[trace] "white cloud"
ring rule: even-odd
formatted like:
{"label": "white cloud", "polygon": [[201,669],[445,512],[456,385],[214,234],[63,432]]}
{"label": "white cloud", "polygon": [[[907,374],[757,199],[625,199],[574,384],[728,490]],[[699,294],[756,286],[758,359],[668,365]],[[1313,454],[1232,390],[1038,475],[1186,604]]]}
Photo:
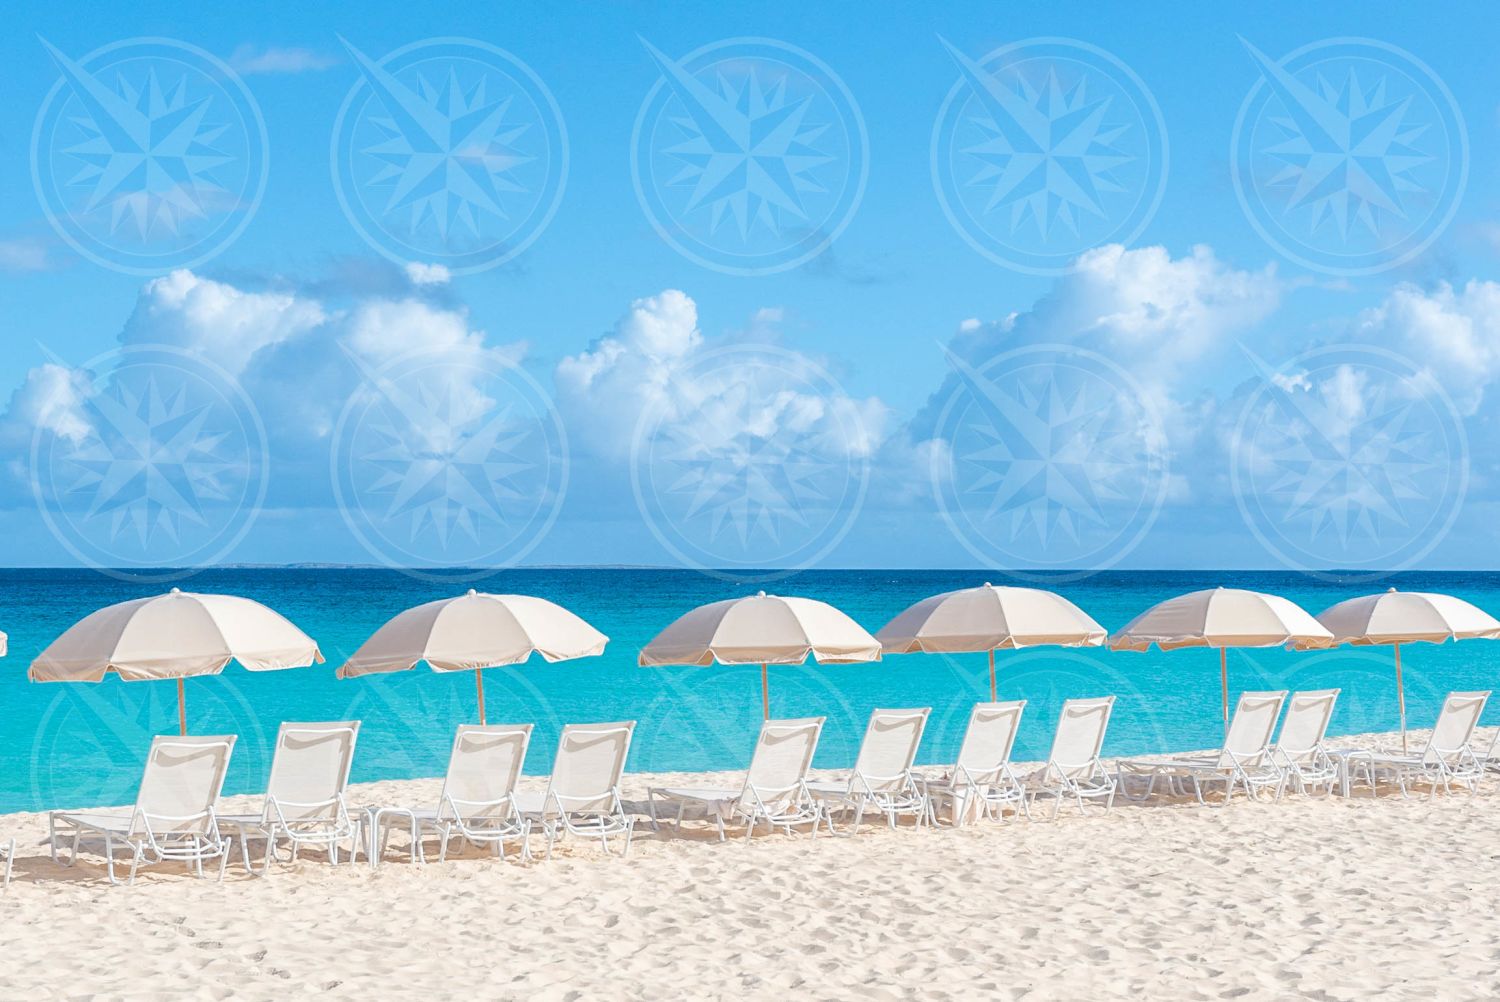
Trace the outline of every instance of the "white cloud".
{"label": "white cloud", "polygon": [[[1213,434],[1214,399],[1202,396],[1202,384],[1194,376],[1217,351],[1234,350],[1231,339],[1261,323],[1278,305],[1282,288],[1271,266],[1258,271],[1238,270],[1219,260],[1210,247],[1197,246],[1188,255],[1175,258],[1162,246],[1132,249],[1112,244],[1082,254],[1073,270],[1028,310],[1014,312],[996,321],[963,320],[948,347],[956,357],[981,370],[1002,353],[1034,345],[1068,345],[1095,351],[1129,373],[1162,425],[1168,456],[1197,457],[1206,447],[1202,437]],[[908,476],[926,478],[932,449],[923,447],[935,432],[940,408],[958,386],[957,376],[951,374],[909,424],[903,442],[895,441],[885,450],[888,463],[914,458],[921,465],[908,470]],[[1168,493],[1175,502],[1192,494],[1187,480],[1174,476]]]}
{"label": "white cloud", "polygon": [[5,414],[8,429],[22,429],[28,436],[33,429],[53,433],[74,442],[82,441],[87,435],[91,425],[82,407],[89,392],[89,381],[87,373],[54,363],[46,363],[31,370],[20,388],[14,392]]}
{"label": "white cloud", "polygon": [[[328,438],[344,405],[368,377],[405,357],[420,353],[425,372],[451,392],[452,410],[441,415],[448,422],[483,413],[497,404],[483,390],[496,366],[520,362],[525,344],[493,345],[484,331],[471,328],[467,312],[418,299],[359,298],[337,307],[296,291],[253,291],[179,270],[145,284],[120,339],[127,345],[170,345],[214,363],[235,377],[263,419],[283,482],[303,476],[308,491],[327,485]],[[90,396],[110,387],[110,372],[91,373],[51,363],[31,369],[0,418],[0,441],[28,446],[37,431],[81,442],[90,433]]]}
{"label": "white cloud", "polygon": [[[703,413],[735,407],[734,424],[766,438],[783,433],[846,456],[865,457],[875,452],[884,436],[889,410],[878,398],[857,399],[826,385],[822,367],[807,356],[772,344],[775,325],[783,318],[781,309],[763,308],[751,317],[748,332],[755,340],[733,339],[707,340],[699,329],[696,303],[682,291],[670,290],[634,301],[610,334],[596,340],[587,351],[562,359],[556,373],[559,402],[575,440],[608,460],[627,461],[641,416],[648,411],[667,425],[702,420]],[[713,351],[737,346],[752,351],[761,344],[779,383],[767,392],[763,373],[752,374],[744,366],[713,364]],[[746,397],[743,384],[745,378],[757,378],[756,392]]]}
{"label": "white cloud", "polygon": [[1418,369],[1428,371],[1465,415],[1478,411],[1488,386],[1500,377],[1500,282],[1470,280],[1461,290],[1443,282],[1429,292],[1409,283],[1397,286],[1379,306],[1360,313],[1354,332],[1359,339],[1384,346],[1402,355]]}
{"label": "white cloud", "polygon": [[248,292],[228,284],[199,277],[191,271],[179,270],[146,283],[121,339],[128,343],[168,344],[200,352],[232,374],[239,374],[256,352],[323,325],[329,319],[321,303],[284,292]]}
{"label": "white cloud", "polygon": [[1209,246],[1195,246],[1190,255],[1175,259],[1161,246],[1128,250],[1116,244],[1091,250],[1080,257],[1075,271],[1061,281],[1050,299],[1053,310],[1040,303],[1035,315],[1064,340],[1083,340],[1128,368],[1139,364],[1150,381],[1171,374],[1224,343],[1226,335],[1255,326],[1277,306],[1281,289],[1270,266],[1259,272],[1237,270],[1219,261]]}
{"label": "white cloud", "polygon": [[438,263],[426,263],[413,261],[405,264],[405,271],[408,278],[414,286],[447,285],[451,280],[451,273],[447,267]]}
{"label": "white cloud", "polygon": [[331,56],[301,47],[274,47],[258,48],[247,43],[236,48],[229,61],[232,68],[243,75],[270,74],[295,74],[326,69],[336,65],[338,60]]}

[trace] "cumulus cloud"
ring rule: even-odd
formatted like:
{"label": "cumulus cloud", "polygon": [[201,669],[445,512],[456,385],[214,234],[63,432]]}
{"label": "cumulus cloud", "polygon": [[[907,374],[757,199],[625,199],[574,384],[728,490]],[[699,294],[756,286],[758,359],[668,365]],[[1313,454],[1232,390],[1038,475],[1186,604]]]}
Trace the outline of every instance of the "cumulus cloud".
{"label": "cumulus cloud", "polygon": [[257,352],[325,324],[329,318],[322,304],[287,292],[249,292],[228,284],[203,278],[188,270],[178,270],[145,284],[122,336],[124,343],[165,344],[200,352],[234,375],[240,373]]}
{"label": "cumulus cloud", "polygon": [[27,476],[25,464],[34,436],[38,433],[54,435],[76,445],[89,434],[91,425],[84,408],[90,390],[88,374],[56,363],[46,363],[28,372],[21,386],[15,390],[0,420],[0,446],[7,458],[8,473],[19,482]]}
{"label": "cumulus cloud", "polygon": [[1489,385],[1500,376],[1500,282],[1471,280],[1459,290],[1444,281],[1428,292],[1412,284],[1400,285],[1379,305],[1360,314],[1353,332],[1358,339],[1384,346],[1406,357],[1417,369],[1425,369],[1444,388],[1461,412],[1470,416],[1479,410]]}
{"label": "cumulus cloud", "polygon": [[[1030,307],[994,320],[964,319],[947,345],[952,370],[903,431],[885,446],[883,461],[893,467],[906,467],[909,475],[885,477],[889,483],[927,484],[933,458],[946,455],[939,422],[943,408],[964,382],[959,370],[982,371],[1005,353],[1040,345],[1070,346],[1096,353],[1128,373],[1158,427],[1150,428],[1151,447],[1169,457],[1187,457],[1183,468],[1194,468],[1201,453],[1219,447],[1213,442],[1215,401],[1195,374],[1222,352],[1235,350],[1235,338],[1260,323],[1277,308],[1283,289],[1272,267],[1242,271],[1222,261],[1206,246],[1195,247],[1186,256],[1174,257],[1162,246],[1131,249],[1109,244],[1080,256],[1074,269]],[[1176,502],[1192,497],[1193,483],[1180,474],[1169,477],[1167,499]]]}
{"label": "cumulus cloud", "polygon": [[[1173,258],[1163,246],[1129,249],[1113,244],[1084,253],[1075,269],[1030,308],[987,323],[972,317],[962,322],[948,349],[967,364],[982,366],[1004,352],[1037,343],[1071,345],[1098,352],[1130,372],[1153,395],[1156,406],[1169,409],[1176,405],[1183,369],[1228,346],[1233,335],[1254,327],[1277,307],[1282,289],[1271,267],[1258,271],[1238,270],[1220,261],[1209,247],[1196,246],[1188,256]],[[931,429],[932,409],[952,391],[957,377],[951,375],[913,425],[918,435]]]}
{"label": "cumulus cloud", "polygon": [[704,414],[734,408],[733,424],[764,438],[782,435],[819,443],[819,447],[859,458],[873,453],[885,435],[889,409],[876,398],[856,399],[832,384],[816,359],[778,345],[776,330],[783,317],[780,308],[760,308],[740,335],[710,340],[699,330],[697,304],[682,291],[671,289],[634,301],[609,334],[595,340],[586,351],[562,359],[555,372],[559,401],[574,439],[604,459],[623,462],[628,459],[643,413],[664,425],[704,420]]}
{"label": "cumulus cloud", "polygon": [[[236,380],[264,424],[281,483],[300,481],[311,495],[327,482],[328,438],[344,405],[360,388],[400,359],[420,353],[426,374],[445,383],[454,409],[441,415],[444,420],[458,420],[496,406],[481,388],[495,365],[518,363],[525,355],[525,343],[499,344],[471,325],[466,311],[420,298],[367,296],[336,303],[299,291],[251,289],[180,270],[144,284],[118,339],[126,348],[166,345],[211,362]],[[40,433],[78,443],[94,434],[98,413],[90,401],[112,387],[110,371],[93,373],[51,361],[28,372],[0,419],[0,439],[14,447]]]}

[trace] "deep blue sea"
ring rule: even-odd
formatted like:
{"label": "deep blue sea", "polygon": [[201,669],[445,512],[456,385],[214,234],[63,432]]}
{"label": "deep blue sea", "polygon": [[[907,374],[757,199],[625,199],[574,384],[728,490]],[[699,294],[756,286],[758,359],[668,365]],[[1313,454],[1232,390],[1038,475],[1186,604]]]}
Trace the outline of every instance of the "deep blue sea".
{"label": "deep blue sea", "polygon": [[[320,642],[327,665],[255,674],[232,665],[220,676],[187,680],[189,731],[239,734],[226,793],[262,790],[279,722],[358,718],[362,723],[353,781],[441,775],[456,724],[477,720],[472,674],[416,671],[339,682],[333,669],[384,621],[407,607],[465,590],[377,569],[227,569],[203,571],[180,583],[185,589],[243,594],[278,609]],[[536,662],[484,673],[490,722],[534,722],[527,772],[546,773],[563,723],[635,719],[639,722],[628,769],[646,771],[741,768],[749,754],[760,720],[759,667],[639,668],[636,653],[657,631],[694,605],[757,590],[690,571],[639,569],[517,569],[475,583],[484,591],[536,594],[571,608],[611,637],[604,657],[553,665]],[[167,683],[32,684],[25,678],[28,662],[59,633],[95,608],[164,590],[83,570],[4,570],[0,572],[0,628],[10,635],[10,652],[0,667],[0,811],[129,803],[151,735],[176,731],[175,686]],[[1016,755],[1024,760],[1044,756],[1063,699],[1112,693],[1119,697],[1105,751],[1111,755],[1213,746],[1221,739],[1217,652],[1207,649],[1147,654],[1043,649],[997,653],[1000,697],[1028,699]],[[781,716],[825,715],[828,720],[815,764],[823,768],[849,765],[872,707],[932,706],[933,712],[919,761],[952,761],[973,701],[987,697],[986,657],[913,654],[868,665],[771,667],[772,713]],[[1150,604],[1185,591],[1222,584],[1280,593],[1315,614],[1338,600],[1390,586],[1448,592],[1500,613],[1500,573],[1406,573],[1377,582],[1342,585],[1276,572],[1107,572],[1058,588],[1112,632]],[[1396,728],[1397,718],[1390,650],[1346,649],[1309,655],[1272,650],[1230,651],[1231,698],[1238,689],[1342,687],[1333,729],[1336,734]],[[800,572],[765,590],[831,601],[872,631],[922,596],[1001,578],[971,571],[827,571]],[[1404,652],[1410,724],[1429,725],[1445,691],[1494,686],[1500,666],[1500,643],[1410,645]],[[1493,706],[1484,723],[1500,723],[1500,706]]]}

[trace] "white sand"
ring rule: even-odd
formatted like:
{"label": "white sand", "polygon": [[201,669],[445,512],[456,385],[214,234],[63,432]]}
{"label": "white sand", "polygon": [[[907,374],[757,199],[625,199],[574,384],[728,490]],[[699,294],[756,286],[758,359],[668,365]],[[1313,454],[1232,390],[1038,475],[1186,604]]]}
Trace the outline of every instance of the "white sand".
{"label": "white sand", "polygon": [[[65,870],[47,860],[41,815],[0,816],[0,836],[19,839],[15,883],[0,900],[5,932],[0,998],[284,999],[697,997],[928,998],[955,996],[1073,1000],[1132,995],[1170,999],[1500,998],[1500,799],[1492,781],[1478,798],[1302,800],[1214,809],[1183,805],[1119,806],[1110,814],[932,832],[869,827],[853,838],[760,836],[750,845],[641,833],[627,861],[602,856],[594,845],[564,844],[553,861],[522,865],[473,854],[441,865],[330,866],[315,856],[256,880],[234,866],[224,884],[195,878],[170,863],[144,871],[135,887],[108,887],[96,856]],[[437,780],[365,784],[353,792],[360,804],[433,798]],[[631,774],[627,797],[665,777]],[[676,775],[672,783],[714,780]]]}

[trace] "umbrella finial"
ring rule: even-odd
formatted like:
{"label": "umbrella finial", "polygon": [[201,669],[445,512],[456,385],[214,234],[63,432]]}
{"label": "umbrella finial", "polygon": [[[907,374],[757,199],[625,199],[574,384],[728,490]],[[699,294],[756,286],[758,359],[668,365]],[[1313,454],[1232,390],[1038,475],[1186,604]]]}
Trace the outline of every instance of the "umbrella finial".
{"label": "umbrella finial", "polygon": [[170,593],[174,595],[181,593],[179,587],[174,587],[170,588]]}
{"label": "umbrella finial", "polygon": [[985,581],[983,587],[984,587],[988,588],[993,587],[990,581]]}
{"label": "umbrella finial", "polygon": [[763,590],[759,590],[757,596],[759,598],[763,598],[767,597],[767,593]]}
{"label": "umbrella finial", "polygon": [[471,588],[467,590],[467,594],[469,597],[473,597],[477,595],[476,589]]}

